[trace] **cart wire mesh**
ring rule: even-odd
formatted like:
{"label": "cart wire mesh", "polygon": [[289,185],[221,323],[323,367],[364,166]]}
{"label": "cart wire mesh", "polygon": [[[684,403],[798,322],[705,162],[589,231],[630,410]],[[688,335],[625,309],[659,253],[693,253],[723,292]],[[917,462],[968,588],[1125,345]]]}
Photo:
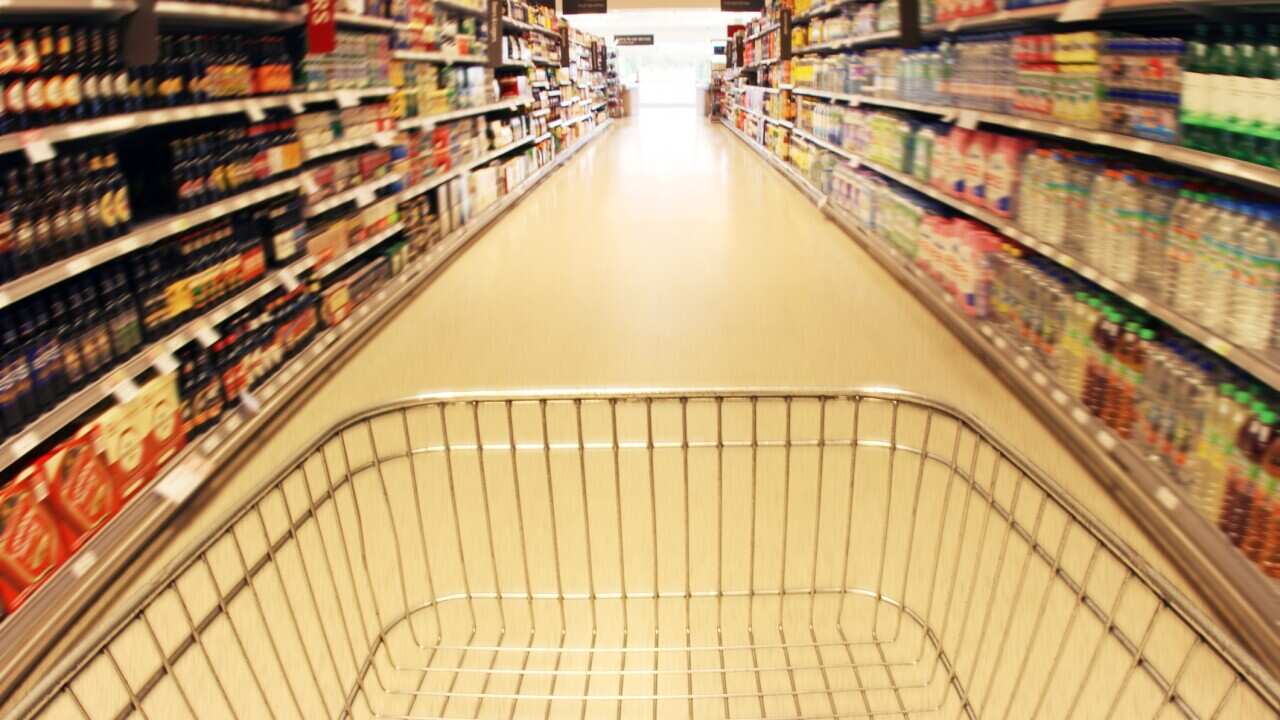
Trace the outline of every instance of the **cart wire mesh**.
{"label": "cart wire mesh", "polygon": [[1280,716],[1275,684],[1178,594],[1031,464],[999,444],[972,419],[944,405],[896,390],[830,392],[595,392],[421,397],[362,414],[341,424],[302,453],[33,693],[19,713],[39,718],[774,718],[1256,718]]}

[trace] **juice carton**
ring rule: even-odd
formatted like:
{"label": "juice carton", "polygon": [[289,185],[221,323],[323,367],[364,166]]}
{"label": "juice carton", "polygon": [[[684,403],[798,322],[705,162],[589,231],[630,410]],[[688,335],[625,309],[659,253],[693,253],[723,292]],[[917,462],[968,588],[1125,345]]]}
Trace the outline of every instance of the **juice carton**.
{"label": "juice carton", "polygon": [[963,196],[971,203],[981,206],[985,205],[986,189],[985,183],[988,158],[995,146],[997,138],[994,134],[981,131],[975,131],[964,152],[963,167],[964,183]]}
{"label": "juice carton", "polygon": [[1017,195],[1023,156],[1031,148],[1031,143],[1019,138],[1001,135],[996,141],[994,148],[987,158],[984,177],[984,195],[982,205],[1003,217],[1011,217],[1014,209],[1014,199]]}
{"label": "juice carton", "polygon": [[949,194],[956,197],[965,197],[967,193],[966,183],[965,160],[968,152],[968,148],[974,138],[975,132],[958,127],[953,129],[949,135],[949,141],[947,145],[947,175],[944,190]]}

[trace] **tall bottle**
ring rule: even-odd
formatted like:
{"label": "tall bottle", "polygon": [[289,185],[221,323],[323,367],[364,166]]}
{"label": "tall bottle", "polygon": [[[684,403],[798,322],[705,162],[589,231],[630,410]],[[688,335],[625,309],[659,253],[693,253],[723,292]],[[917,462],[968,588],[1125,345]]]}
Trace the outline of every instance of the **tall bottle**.
{"label": "tall bottle", "polygon": [[1225,154],[1248,162],[1254,155],[1254,122],[1258,113],[1257,104],[1252,94],[1254,74],[1258,71],[1256,65],[1257,47],[1253,25],[1244,25],[1241,30],[1239,39],[1234,48],[1233,57],[1234,68],[1229,79],[1229,94],[1231,103],[1230,116],[1225,134],[1226,141]]}
{"label": "tall bottle", "polygon": [[1223,155],[1228,154],[1230,146],[1229,130],[1235,119],[1235,108],[1232,96],[1234,85],[1233,76],[1236,70],[1235,53],[1236,49],[1234,26],[1227,25],[1222,28],[1222,37],[1210,47],[1207,63],[1207,72],[1209,76],[1209,90],[1205,123],[1206,127],[1205,147],[1201,149]]}

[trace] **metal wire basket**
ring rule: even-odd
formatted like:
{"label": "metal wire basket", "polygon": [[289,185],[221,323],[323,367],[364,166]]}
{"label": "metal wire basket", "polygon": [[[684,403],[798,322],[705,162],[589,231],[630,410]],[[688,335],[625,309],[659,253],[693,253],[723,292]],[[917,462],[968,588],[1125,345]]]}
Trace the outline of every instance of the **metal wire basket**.
{"label": "metal wire basket", "polygon": [[999,444],[975,421],[941,404],[892,390],[830,392],[655,392],[430,396],[361,414],[322,437],[250,499],[152,590],[29,697],[22,716],[92,718],[268,717],[441,718],[788,718],[905,717],[1260,718],[1280,715],[1276,685],[1127,549],[1032,465]]}

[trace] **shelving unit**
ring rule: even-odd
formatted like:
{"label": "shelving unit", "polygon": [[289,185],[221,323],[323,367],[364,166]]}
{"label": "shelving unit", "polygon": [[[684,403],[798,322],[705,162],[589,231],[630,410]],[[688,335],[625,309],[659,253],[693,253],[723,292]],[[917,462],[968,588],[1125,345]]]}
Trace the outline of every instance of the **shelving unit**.
{"label": "shelving unit", "polygon": [[391,95],[395,88],[383,87],[332,91],[303,92],[187,105],[106,116],[87,120],[47,126],[30,130],[0,135],[0,153],[18,152],[37,142],[55,143],[123,132],[195,119],[281,108],[339,101],[340,98],[356,100]]}
{"label": "shelving unit", "polygon": [[[0,644],[21,649],[0,659],[0,699],[14,688],[25,669],[48,647],[42,641],[67,625],[120,571],[193,493],[237,462],[253,439],[300,401],[306,389],[352,352],[371,329],[382,324],[452,256],[585,144],[605,131],[608,122],[547,154],[530,149],[553,138],[542,122],[511,114],[534,102],[531,97],[510,97],[481,105],[395,121],[396,129],[344,138],[310,146],[295,174],[193,210],[137,223],[129,233],[0,284],[0,311],[71,279],[97,274],[96,269],[133,268],[135,253],[233,215],[310,189],[311,173],[344,153],[400,145],[405,134],[472,117],[497,113],[517,139],[404,188],[405,177],[394,164],[379,177],[309,203],[298,194],[303,227],[321,217],[353,222],[350,241],[331,257],[307,247],[298,261],[274,266],[219,304],[205,308],[165,335],[139,345],[102,376],[67,395],[0,443],[0,469],[10,478],[39,452],[88,423],[97,422],[105,406],[126,402],[153,373],[177,375],[176,353],[216,345],[219,323],[307,282],[313,293],[350,281],[371,261],[383,262],[384,248],[404,256],[415,231],[407,224],[346,211],[413,202],[438,206],[446,195],[421,196],[494,162],[528,151],[510,166],[527,179],[466,220],[355,308],[351,316],[323,329],[303,351],[278,368],[211,429],[191,436],[186,448],[44,582],[17,611],[0,620]],[[398,92],[391,86],[282,94],[177,106],[108,116],[0,135],[0,153],[58,154],[58,143],[133,133],[186,121],[225,117],[240,127],[239,113],[258,124],[272,111],[278,119],[334,106],[345,110]],[[306,18],[302,7],[279,11],[216,3],[159,0],[154,9],[164,33],[208,29],[252,34],[301,31]],[[33,16],[33,22],[53,22],[62,17],[125,18],[138,9],[133,0],[0,0],[0,15]],[[342,32],[407,33],[411,26],[396,20],[341,13],[335,19]],[[402,61],[504,67],[481,55],[393,50],[393,57]],[[561,38],[557,31],[507,18],[488,39],[498,38],[503,30]],[[487,20],[487,10],[448,0],[435,0],[444,8]],[[560,64],[549,59],[509,64],[521,71]],[[485,122],[475,148],[498,132]],[[504,187],[489,173],[490,189]]]}
{"label": "shelving unit", "polygon": [[[443,240],[397,276],[341,324],[325,330],[256,392],[259,409],[255,412],[240,410],[227,415],[219,426],[189,446],[155,480],[89,541],[79,556],[88,560],[65,564],[24,606],[21,612],[0,623],[0,645],[14,649],[0,658],[0,691],[8,691],[40,653],[50,628],[64,626],[99,592],[132,557],[137,548],[155,534],[201,488],[227,470],[243,447],[255,437],[269,431],[286,411],[306,397],[306,391],[359,347],[360,341],[396,314],[451,258],[575,154],[577,150],[606,131],[607,123],[584,141],[543,167],[520,186]],[[285,280],[280,271],[245,293],[264,292]],[[286,269],[294,275],[302,271],[301,262]],[[243,302],[239,295],[232,303]]]}
{"label": "shelving unit", "polygon": [[[1056,429],[1099,478],[1112,489],[1115,497],[1162,543],[1172,558],[1193,577],[1205,580],[1201,587],[1262,663],[1271,669],[1280,668],[1280,590],[1212,526],[1204,521],[1179,485],[1157,469],[1133,446],[1104,425],[1060,387],[1018,338],[1008,337],[994,323],[970,317],[956,306],[954,298],[893,248],[865,234],[857,224],[786,163],[778,159],[723,119],[721,123],[788,179],[902,283],[952,331],[991,366],[1031,407]],[[795,134],[876,171],[885,170],[797,128]],[[949,197],[938,192],[936,200]]]}

